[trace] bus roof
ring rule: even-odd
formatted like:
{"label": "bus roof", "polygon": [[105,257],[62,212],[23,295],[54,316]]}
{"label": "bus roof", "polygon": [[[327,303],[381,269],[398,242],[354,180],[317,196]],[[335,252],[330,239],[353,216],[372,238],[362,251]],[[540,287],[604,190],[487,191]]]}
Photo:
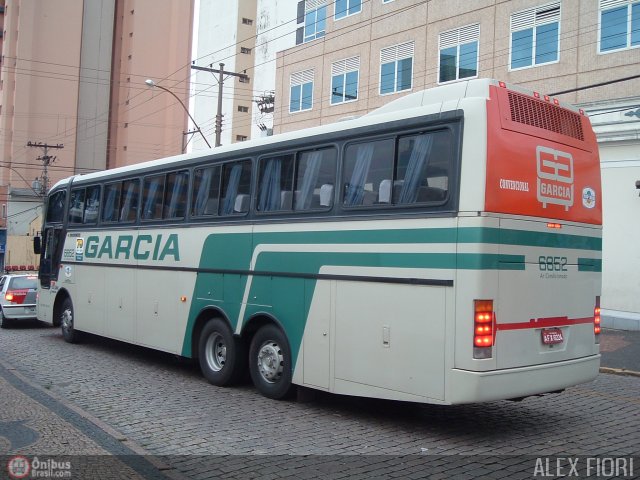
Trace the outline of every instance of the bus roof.
{"label": "bus roof", "polygon": [[[386,122],[455,110],[459,108],[460,100],[467,98],[489,98],[489,86],[503,84],[494,79],[474,79],[440,86],[406,95],[360,117],[305,129],[297,130],[218,147],[208,150],[200,150],[186,154],[182,154],[92,173],[72,176],[61,180],[54,185],[51,190],[66,184],[72,179],[83,181],[101,180],[132,172],[137,172],[152,167],[168,166],[210,155],[212,159],[218,156],[246,150],[251,148],[271,146],[294,140]],[[532,95],[533,92],[511,85],[506,85],[509,89]],[[562,103],[562,107],[577,111],[574,107]]]}

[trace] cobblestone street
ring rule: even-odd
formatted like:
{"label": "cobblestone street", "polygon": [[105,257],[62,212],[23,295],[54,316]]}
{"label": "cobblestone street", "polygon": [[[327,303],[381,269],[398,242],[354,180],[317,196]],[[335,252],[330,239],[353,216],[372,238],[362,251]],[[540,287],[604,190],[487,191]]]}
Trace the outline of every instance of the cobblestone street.
{"label": "cobblestone street", "polygon": [[[264,468],[251,460],[284,457],[289,463],[309,461],[310,456],[340,455],[352,459],[433,457],[434,461],[453,454],[472,454],[472,459],[511,455],[524,456],[511,472],[524,472],[522,478],[531,478],[536,456],[627,456],[640,454],[640,377],[601,374],[594,382],[568,389],[565,393],[513,402],[505,401],[453,407],[423,405],[320,394],[312,402],[275,401],[264,398],[248,384],[230,389],[208,385],[195,366],[168,355],[92,336],[76,346],[64,342],[58,329],[34,325],[0,332],[1,384],[3,403],[15,406],[1,411],[1,422],[18,421],[33,433],[16,444],[0,436],[0,454],[132,455],[140,452],[161,457],[174,473],[190,478],[217,478],[212,467],[197,469],[208,458],[214,458],[230,472],[237,471],[240,478]],[[83,427],[55,406],[58,402],[75,415],[79,412],[92,426]],[[22,378],[33,392],[11,393],[9,382],[18,387],[16,379]],[[105,429],[110,439],[96,442],[92,432]],[[52,395],[52,404],[31,397]],[[496,474],[484,477],[472,475],[455,478],[502,478]],[[382,467],[377,460],[368,473]],[[8,402],[7,394],[23,396]],[[260,478],[280,478],[284,475],[264,476],[264,469]]]}

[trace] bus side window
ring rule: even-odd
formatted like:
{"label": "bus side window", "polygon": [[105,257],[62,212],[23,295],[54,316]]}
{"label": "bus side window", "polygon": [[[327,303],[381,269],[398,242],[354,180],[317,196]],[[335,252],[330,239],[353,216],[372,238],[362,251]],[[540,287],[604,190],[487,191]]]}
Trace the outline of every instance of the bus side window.
{"label": "bus side window", "polygon": [[46,223],[62,223],[64,216],[66,193],[64,190],[57,192],[49,197],[47,208]]}
{"label": "bus side window", "polygon": [[186,171],[174,172],[167,174],[166,181],[166,188],[163,212],[163,218],[168,219],[184,218],[186,210],[187,192],[189,180],[189,172],[185,170]]}
{"label": "bus side window", "polygon": [[389,139],[349,145],[346,150],[345,157],[344,177],[346,180],[343,191],[343,202],[345,206],[357,206],[372,205],[378,201],[380,185],[383,180],[392,178],[394,154],[394,139]]}
{"label": "bus side window", "polygon": [[396,178],[402,180],[401,184],[394,185],[393,199],[395,204],[412,204],[418,202],[418,193],[421,188],[428,187],[428,181],[425,175],[433,143],[433,139],[431,134],[421,134],[423,135],[409,136],[400,138],[398,142],[398,156],[396,166]]}
{"label": "bus side window", "polygon": [[85,189],[83,188],[72,189],[71,193],[69,209],[68,219],[70,223],[82,223],[85,201]]}
{"label": "bus side window", "polygon": [[118,217],[121,193],[121,182],[105,185],[104,193],[102,217],[102,222],[118,222]]}
{"label": "bus side window", "polygon": [[396,177],[398,181],[393,184],[393,204],[436,203],[442,203],[447,199],[449,167],[452,158],[450,152],[451,139],[449,131],[437,131],[423,134],[403,137],[398,140],[398,157],[396,167]]}
{"label": "bus side window", "polygon": [[220,215],[231,215],[241,213],[246,213],[248,210],[251,179],[251,161],[242,161],[225,164],[223,168],[222,181],[222,203],[220,206]]}
{"label": "bus side window", "polygon": [[165,175],[157,175],[159,176],[147,177],[144,180],[142,201],[143,207],[141,216],[142,220],[150,220],[162,218],[163,197],[164,193],[165,179]]}
{"label": "bus side window", "polygon": [[97,223],[98,215],[100,204],[100,186],[96,185],[97,186],[88,187],[86,190],[86,198],[84,214],[83,219],[83,224],[93,224]]}
{"label": "bus side window", "polygon": [[220,183],[220,166],[210,166],[194,170],[194,180],[191,216],[209,216],[218,214],[218,210]]}
{"label": "bus side window", "polygon": [[136,217],[138,208],[139,186],[139,181],[135,179],[123,182],[122,195],[123,193],[122,204],[120,210],[119,218],[120,222],[132,222],[136,220]]}
{"label": "bus side window", "polygon": [[258,200],[256,207],[258,211],[263,212],[288,210],[292,210],[292,192],[294,158],[293,154],[287,154],[266,158],[260,159]]}
{"label": "bus side window", "polygon": [[[303,152],[299,154],[296,172],[296,182],[294,194],[294,210],[298,211],[323,208],[324,209],[331,206],[331,195],[333,191],[332,187],[335,182],[337,153],[334,147],[310,152]],[[325,197],[329,194],[328,198],[320,198]],[[329,186],[331,189],[329,193]]]}

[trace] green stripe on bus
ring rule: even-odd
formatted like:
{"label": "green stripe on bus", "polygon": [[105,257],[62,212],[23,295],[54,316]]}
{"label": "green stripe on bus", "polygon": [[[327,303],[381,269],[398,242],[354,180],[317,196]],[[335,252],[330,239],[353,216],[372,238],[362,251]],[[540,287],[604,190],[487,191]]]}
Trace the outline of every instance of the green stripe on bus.
{"label": "green stripe on bus", "polygon": [[[601,250],[601,239],[596,237],[490,228],[457,228],[453,227],[394,230],[361,230],[329,231],[218,233],[211,234],[205,241],[199,267],[226,270],[248,271],[256,245],[266,249],[258,256],[254,271],[298,273],[316,275],[323,266],[338,266],[399,268],[487,270],[525,270],[525,255],[458,253],[433,253],[367,252],[368,247],[383,244],[497,244],[591,250]],[[316,279],[254,276],[251,280],[251,287],[242,322],[257,313],[268,313],[281,321],[289,336],[293,357],[296,359],[315,288]],[[206,307],[213,305],[225,312],[233,329],[237,328],[244,294],[248,279],[248,275],[203,273],[198,275],[182,351],[184,356],[191,356],[192,332],[197,315]],[[268,245],[307,245],[363,245],[363,252],[269,252]],[[580,271],[593,271],[593,263],[584,263]]]}
{"label": "green stripe on bus", "polygon": [[578,261],[578,271],[587,272],[602,272],[602,259],[584,258],[580,258],[579,256]]}
{"label": "green stripe on bus", "polygon": [[602,238],[594,236],[575,235],[546,232],[537,232],[520,230],[493,228],[471,227],[469,228],[459,228],[458,243],[477,243],[543,247],[552,248],[577,249],[586,250],[601,251],[602,247]]}
{"label": "green stripe on bus", "polygon": [[330,244],[334,243],[361,244],[384,243],[388,244],[425,243],[471,243],[513,245],[600,251],[602,246],[602,239],[597,236],[587,236],[545,232],[539,232],[483,227],[466,227],[460,228],[453,227],[449,228],[428,228],[414,229],[338,231],[309,231],[262,233],[254,233],[254,244]]}

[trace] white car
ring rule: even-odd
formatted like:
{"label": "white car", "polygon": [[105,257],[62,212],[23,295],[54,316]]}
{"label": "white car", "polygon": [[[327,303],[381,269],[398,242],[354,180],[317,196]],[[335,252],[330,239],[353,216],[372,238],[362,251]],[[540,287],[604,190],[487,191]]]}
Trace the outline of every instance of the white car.
{"label": "white car", "polygon": [[38,280],[37,275],[31,274],[7,274],[0,277],[0,328],[6,328],[16,321],[33,320],[37,320],[36,307],[37,284]]}

